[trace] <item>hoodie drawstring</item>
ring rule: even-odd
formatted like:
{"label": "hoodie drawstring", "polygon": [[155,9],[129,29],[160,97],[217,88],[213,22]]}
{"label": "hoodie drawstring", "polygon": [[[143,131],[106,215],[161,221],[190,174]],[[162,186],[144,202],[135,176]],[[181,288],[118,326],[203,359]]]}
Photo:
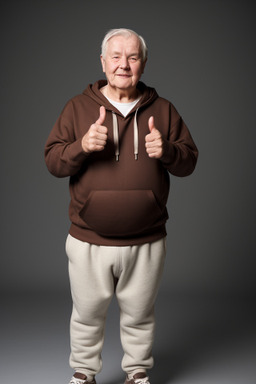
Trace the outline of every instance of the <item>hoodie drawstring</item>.
{"label": "hoodie drawstring", "polygon": [[112,110],[113,124],[113,134],[115,149],[115,153],[116,161],[119,161],[119,141],[118,124],[116,115]]}
{"label": "hoodie drawstring", "polygon": [[[116,161],[119,161],[119,153],[120,155],[119,148],[119,137],[118,124],[117,117],[114,111],[112,111],[113,127],[113,136],[115,148],[115,155]],[[138,130],[137,117],[138,109],[136,109],[134,120],[134,152],[135,160],[138,160],[139,137]]]}
{"label": "hoodie drawstring", "polygon": [[138,132],[137,115],[138,109],[136,109],[134,120],[134,152],[135,160],[139,159],[138,158],[138,151],[139,143]]}

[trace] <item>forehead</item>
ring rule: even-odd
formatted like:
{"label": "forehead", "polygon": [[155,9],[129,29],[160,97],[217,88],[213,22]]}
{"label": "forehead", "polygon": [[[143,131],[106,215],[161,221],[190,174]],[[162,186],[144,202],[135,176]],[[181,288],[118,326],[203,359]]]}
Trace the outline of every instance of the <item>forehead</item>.
{"label": "forehead", "polygon": [[136,53],[140,53],[140,44],[139,39],[135,36],[134,35],[126,37],[127,36],[118,35],[120,36],[115,36],[110,39],[107,44],[106,50],[110,52],[115,51],[120,52],[124,50],[129,52]]}

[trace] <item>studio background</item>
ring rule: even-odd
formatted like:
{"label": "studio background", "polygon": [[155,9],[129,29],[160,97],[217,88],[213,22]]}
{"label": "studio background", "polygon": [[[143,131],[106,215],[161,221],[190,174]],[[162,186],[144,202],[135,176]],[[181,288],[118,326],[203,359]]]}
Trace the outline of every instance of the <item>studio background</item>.
{"label": "studio background", "polygon": [[[195,172],[187,178],[171,177],[171,189],[168,204],[170,218],[168,222],[168,254],[159,299],[159,322],[167,318],[158,334],[156,348],[160,350],[166,339],[166,330],[170,336],[161,368],[172,367],[168,354],[171,347],[177,373],[163,376],[160,381],[167,382],[171,376],[180,383],[192,383],[190,365],[181,363],[188,360],[188,350],[193,354],[191,335],[195,331],[190,322],[204,326],[206,304],[211,319],[216,320],[223,309],[229,326],[239,315],[246,323],[235,329],[236,336],[245,326],[249,331],[246,337],[253,342],[246,357],[247,363],[255,360],[255,329],[251,328],[255,314],[255,194],[255,155],[256,127],[255,100],[256,78],[255,24],[256,8],[254,1],[173,1],[89,1],[85,0],[21,1],[10,0],[0,2],[1,22],[1,128],[0,133],[1,187],[1,249],[0,269],[2,340],[0,370],[3,379],[11,378],[9,369],[17,364],[25,370],[32,366],[42,378],[38,383],[46,383],[45,371],[53,373],[56,365],[67,382],[66,369],[68,353],[68,319],[71,308],[67,270],[67,260],[64,247],[69,226],[68,209],[69,200],[68,179],[58,179],[49,174],[44,163],[44,146],[50,131],[66,102],[96,80],[104,77],[99,59],[101,40],[110,28],[128,27],[145,37],[149,51],[148,62],[142,80],[174,104],[188,126],[199,149],[199,159]],[[241,384],[255,383],[256,373],[251,364],[241,375]],[[196,327],[198,338],[203,337],[196,351],[203,350],[204,341],[209,343],[214,337],[207,336],[213,329],[204,328],[204,334]],[[204,383],[227,383],[223,368],[221,381],[213,372]],[[63,352],[63,356],[48,353],[54,346]],[[114,308],[110,314],[117,329],[118,325]],[[201,304],[196,316],[194,302],[199,300]],[[181,335],[176,347],[175,331]],[[185,336],[191,341],[186,352]],[[200,372],[199,352],[197,366]],[[200,384],[198,375],[194,382]],[[113,337],[118,341],[118,332]],[[24,372],[24,383],[28,379]],[[227,317],[230,312],[234,318]]]}

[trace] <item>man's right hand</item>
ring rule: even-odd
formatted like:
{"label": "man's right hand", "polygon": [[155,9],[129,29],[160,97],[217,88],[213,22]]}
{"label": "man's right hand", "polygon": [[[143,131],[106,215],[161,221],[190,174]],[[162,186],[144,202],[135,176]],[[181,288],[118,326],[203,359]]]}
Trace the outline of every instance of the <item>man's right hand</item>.
{"label": "man's right hand", "polygon": [[104,106],[100,106],[100,113],[99,117],[95,123],[91,125],[87,133],[83,136],[82,141],[82,146],[83,150],[87,153],[89,153],[97,151],[102,151],[105,147],[107,141],[107,137],[108,129],[103,124],[105,120],[106,116],[106,111]]}

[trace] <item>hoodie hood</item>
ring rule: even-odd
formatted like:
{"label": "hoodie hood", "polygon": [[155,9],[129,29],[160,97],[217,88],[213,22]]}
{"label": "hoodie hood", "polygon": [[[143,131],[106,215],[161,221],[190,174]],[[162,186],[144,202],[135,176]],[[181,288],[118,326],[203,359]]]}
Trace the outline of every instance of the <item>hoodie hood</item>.
{"label": "hoodie hood", "polygon": [[[108,84],[106,80],[100,80],[93,84],[89,84],[87,88],[83,92],[84,95],[90,98],[96,102],[100,106],[105,106],[106,110],[112,112],[112,124],[113,134],[115,149],[115,158],[117,162],[119,159],[119,132],[117,115],[123,116],[119,110],[115,108],[103,94],[100,90],[103,87]],[[159,96],[154,88],[147,87],[143,82],[138,82],[137,87],[141,95],[140,99],[133,109],[126,115],[128,116],[134,112],[134,121],[133,125],[134,135],[134,156],[136,161],[138,159],[138,155],[139,141],[138,142],[139,135],[138,130],[137,115],[140,109],[151,104]]]}
{"label": "hoodie hood", "polygon": [[[83,94],[89,97],[101,106],[103,105],[106,109],[114,112],[121,115],[121,114],[105,97],[100,90],[103,87],[107,85],[107,80],[99,80],[93,84],[89,84],[87,88],[83,92]],[[141,96],[140,101],[136,105],[135,109],[151,104],[159,96],[154,88],[148,87],[142,82],[138,82],[137,88],[140,92]],[[131,113],[135,110],[133,109]]]}

